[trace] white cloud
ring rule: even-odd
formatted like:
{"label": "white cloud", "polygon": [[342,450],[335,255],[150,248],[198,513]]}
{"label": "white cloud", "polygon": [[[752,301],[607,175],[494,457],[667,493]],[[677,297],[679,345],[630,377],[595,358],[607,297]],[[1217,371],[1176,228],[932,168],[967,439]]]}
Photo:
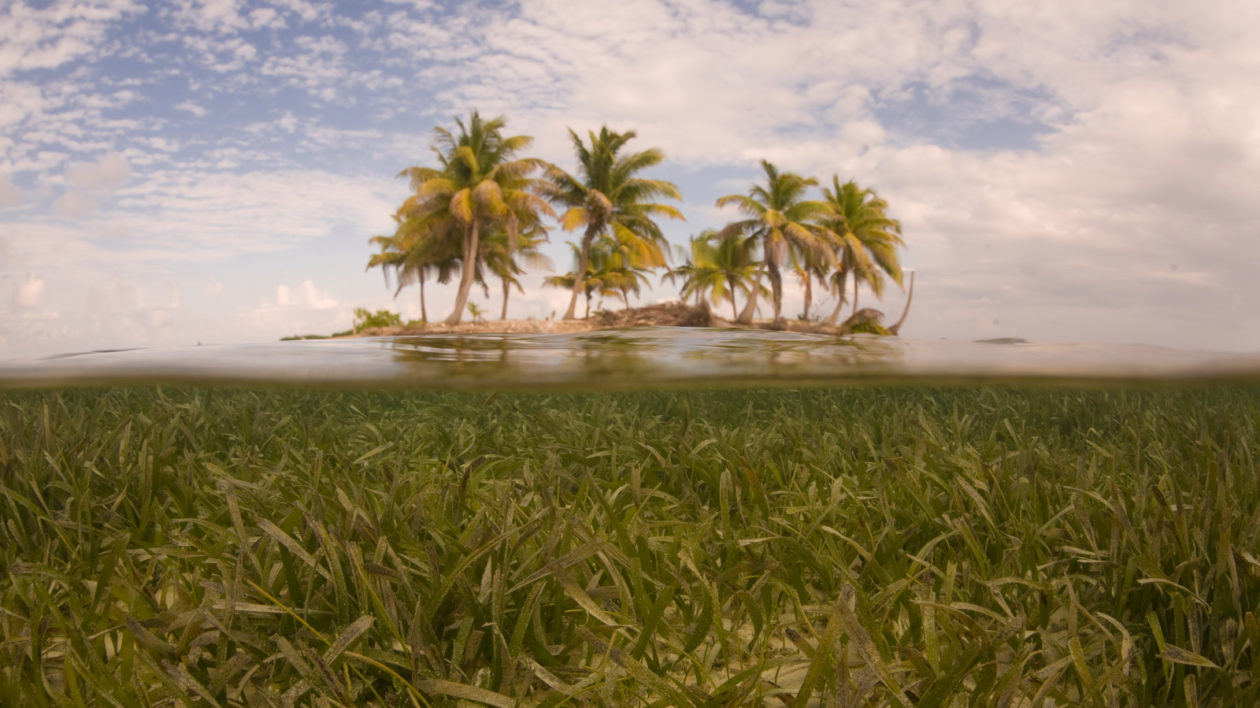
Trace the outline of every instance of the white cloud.
{"label": "white cloud", "polygon": [[187,112],[199,117],[205,116],[208,112],[205,108],[193,101],[189,100],[175,105],[174,109]]}
{"label": "white cloud", "polygon": [[93,163],[80,163],[72,165],[66,171],[67,182],[71,187],[87,190],[115,191],[125,185],[131,173],[130,166],[124,157],[116,153],[110,153]]}
{"label": "white cloud", "polygon": [[71,218],[80,218],[96,212],[99,207],[98,203],[94,200],[77,191],[68,191],[56,200],[52,205],[54,213]]}
{"label": "white cloud", "polygon": [[253,333],[255,337],[270,337],[291,334],[326,333],[347,328],[352,321],[352,307],[340,304],[329,292],[317,288],[309,278],[293,288],[281,283],[276,288],[275,303],[265,302],[257,307],[232,317],[238,331]]}
{"label": "white cloud", "polygon": [[284,8],[297,15],[305,22],[309,22],[317,18],[328,11],[328,6],[323,4],[319,5],[314,4],[305,0],[271,0],[272,3],[278,7]]}
{"label": "white cloud", "polygon": [[6,29],[0,39],[0,77],[24,70],[56,68],[90,53],[101,43],[110,23],[131,14],[144,12],[144,5],[130,0],[65,0],[38,9],[23,2],[9,3],[4,12],[3,23]]}
{"label": "white cloud", "polygon": [[174,0],[176,21],[205,33],[230,34],[249,27],[249,22],[242,13],[241,3],[237,0]]}
{"label": "white cloud", "polygon": [[299,304],[315,309],[327,309],[336,307],[338,301],[326,292],[328,291],[318,291],[310,280],[305,280],[298,287],[297,292]]}
{"label": "white cloud", "polygon": [[6,100],[0,101],[0,127],[8,127],[18,125],[30,117],[39,115],[52,106],[56,101],[45,93],[44,89],[35,84],[22,82],[0,80],[0,91]]}
{"label": "white cloud", "polygon": [[7,176],[0,175],[0,210],[7,209],[21,204],[23,200],[21,191],[15,186]]}
{"label": "white cloud", "polygon": [[295,40],[298,50],[291,55],[270,55],[262,64],[258,71],[263,75],[278,78],[289,84],[307,91],[311,95],[325,101],[337,100],[352,73],[345,56],[347,49],[343,43],[331,36],[316,37],[304,36]]}
{"label": "white cloud", "polygon": [[339,302],[326,291],[318,290],[311,280],[305,280],[296,288],[292,290],[283,284],[277,286],[276,299],[276,304],[281,307],[296,307],[308,309],[317,309],[321,310],[335,308]]}
{"label": "white cloud", "polygon": [[284,19],[277,11],[271,8],[259,8],[252,10],[249,14],[250,26],[255,29],[264,28],[280,29],[286,26]]}
{"label": "white cloud", "polygon": [[359,179],[317,171],[231,173],[225,172],[196,174],[189,170],[153,172],[144,181],[121,191],[115,208],[101,224],[101,229],[132,249],[157,248],[173,258],[224,258],[241,253],[292,249],[312,239],[328,235],[333,229],[350,223],[369,232],[386,228],[401,186],[387,178]]}
{"label": "white cloud", "polygon": [[407,5],[418,11],[426,11],[434,9],[436,5],[432,0],[386,0],[389,4]]}
{"label": "white cloud", "polygon": [[224,79],[222,83],[241,85],[248,85],[255,82],[250,75],[239,73],[257,57],[259,52],[255,45],[238,36],[223,36],[188,34],[180,38],[183,44],[195,52],[202,65],[220,75],[233,74],[230,78]]}
{"label": "white cloud", "polygon": [[45,284],[43,279],[29,272],[23,281],[15,285],[14,302],[20,308],[34,308],[39,305],[45,288]]}

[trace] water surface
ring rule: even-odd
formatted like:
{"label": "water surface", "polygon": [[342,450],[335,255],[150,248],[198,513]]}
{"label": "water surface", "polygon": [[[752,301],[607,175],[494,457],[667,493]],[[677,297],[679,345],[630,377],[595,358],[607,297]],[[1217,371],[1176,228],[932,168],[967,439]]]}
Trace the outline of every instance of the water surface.
{"label": "water surface", "polygon": [[0,386],[27,386],[105,383],[218,383],[382,386],[437,390],[501,389],[516,390],[579,389],[589,390],[667,387],[828,385],[898,381],[1112,381],[1116,382],[1260,380],[1260,355],[1180,351],[1149,346],[1038,343],[1015,339],[964,342],[861,335],[847,338],[785,332],[662,327],[561,334],[516,333],[407,336],[92,352],[0,364]]}

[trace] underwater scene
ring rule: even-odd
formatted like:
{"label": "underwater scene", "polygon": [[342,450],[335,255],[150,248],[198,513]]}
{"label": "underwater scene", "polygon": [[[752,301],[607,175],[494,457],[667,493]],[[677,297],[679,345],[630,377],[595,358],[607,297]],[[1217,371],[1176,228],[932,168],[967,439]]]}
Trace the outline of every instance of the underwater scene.
{"label": "underwater scene", "polygon": [[0,401],[0,700],[7,704],[554,706],[1252,704],[1260,697],[1255,673],[1260,642],[1260,386],[1245,359],[1182,352],[1007,342],[935,344],[890,338],[812,343],[798,334],[740,332],[741,349],[719,330],[593,334],[563,343],[541,337],[410,338],[86,354],[7,366]]}

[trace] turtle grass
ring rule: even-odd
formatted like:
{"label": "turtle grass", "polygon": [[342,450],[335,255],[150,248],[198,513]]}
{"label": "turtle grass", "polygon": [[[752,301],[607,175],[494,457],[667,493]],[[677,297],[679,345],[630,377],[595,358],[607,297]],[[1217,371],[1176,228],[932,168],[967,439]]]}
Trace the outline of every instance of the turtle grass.
{"label": "turtle grass", "polygon": [[0,409],[0,703],[11,705],[589,705],[872,705],[1253,704],[1259,701],[1260,601],[1260,388],[1159,389],[887,388],[510,395],[129,388],[1,393]]}

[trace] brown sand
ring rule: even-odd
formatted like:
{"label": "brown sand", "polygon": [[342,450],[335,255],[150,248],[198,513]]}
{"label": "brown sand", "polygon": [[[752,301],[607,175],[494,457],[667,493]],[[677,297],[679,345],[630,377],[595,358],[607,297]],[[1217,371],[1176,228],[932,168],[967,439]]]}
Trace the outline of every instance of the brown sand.
{"label": "brown sand", "polygon": [[667,326],[760,329],[839,335],[849,334],[855,325],[867,322],[879,323],[883,313],[872,309],[864,309],[837,326],[796,320],[761,321],[749,325],[734,323],[716,316],[705,306],[692,306],[677,302],[672,302],[622,310],[599,312],[584,320],[529,319],[525,320],[497,320],[461,323],[453,326],[439,322],[416,326],[401,326],[366,329],[350,337],[434,334],[500,333],[570,333],[631,327],[652,327]]}

